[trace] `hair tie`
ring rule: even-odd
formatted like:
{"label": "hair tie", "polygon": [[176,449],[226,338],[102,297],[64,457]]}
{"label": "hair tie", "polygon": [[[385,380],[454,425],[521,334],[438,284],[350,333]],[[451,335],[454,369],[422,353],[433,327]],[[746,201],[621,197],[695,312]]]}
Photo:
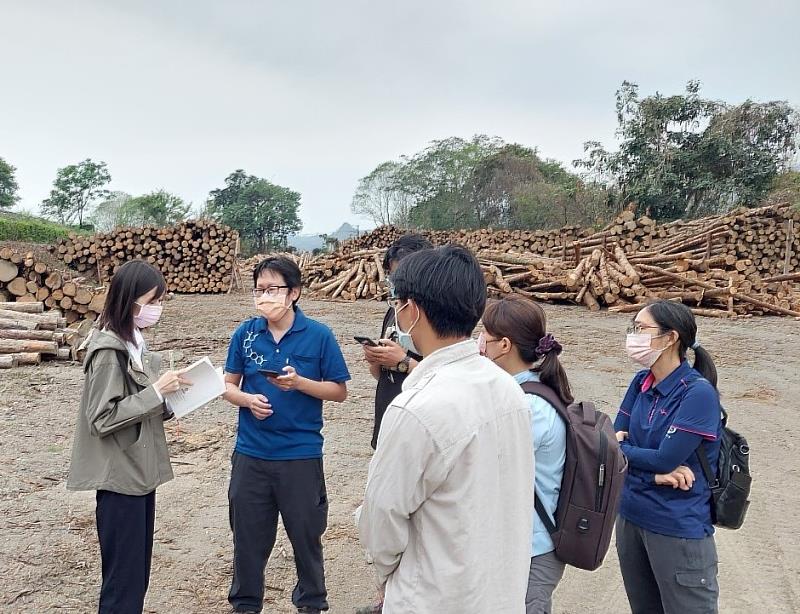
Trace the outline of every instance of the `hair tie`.
{"label": "hair tie", "polygon": [[553,351],[558,355],[562,352],[562,347],[556,340],[552,334],[548,333],[540,339],[535,351],[538,356],[542,357]]}
{"label": "hair tie", "polygon": [[696,340],[690,347],[694,350],[696,351],[697,349],[701,347],[701,346],[700,342]]}

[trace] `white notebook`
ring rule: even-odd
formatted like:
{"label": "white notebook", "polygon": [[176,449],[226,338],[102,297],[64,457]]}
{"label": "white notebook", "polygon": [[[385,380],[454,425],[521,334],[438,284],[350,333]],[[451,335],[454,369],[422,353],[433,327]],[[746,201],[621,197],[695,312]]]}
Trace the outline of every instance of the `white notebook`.
{"label": "white notebook", "polygon": [[180,418],[207,404],[221,395],[226,391],[222,369],[215,368],[208,357],[205,357],[179,372],[193,384],[186,389],[165,395],[169,408],[173,411],[176,418]]}

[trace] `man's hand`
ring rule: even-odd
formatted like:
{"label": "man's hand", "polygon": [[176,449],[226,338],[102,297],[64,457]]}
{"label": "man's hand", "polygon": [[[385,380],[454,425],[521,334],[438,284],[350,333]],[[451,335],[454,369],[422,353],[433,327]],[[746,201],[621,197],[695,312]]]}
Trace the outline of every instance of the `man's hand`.
{"label": "man's hand", "polygon": [[280,389],[284,391],[297,390],[303,378],[297,374],[296,370],[292,367],[288,365],[282,369],[286,374],[279,377],[270,377],[271,382]]}
{"label": "man's hand", "polygon": [[400,362],[403,361],[407,354],[406,350],[401,346],[393,341],[386,339],[380,339],[380,347],[374,347],[364,346],[365,358],[368,363],[373,364],[377,364],[389,369],[395,369]]}
{"label": "man's hand", "polygon": [[621,442],[628,438],[628,432],[622,431],[618,431],[620,432],[616,432],[616,437],[618,442]]}
{"label": "man's hand", "polygon": [[695,480],[694,474],[690,468],[686,466],[680,466],[669,474],[655,474],[655,483],[658,485],[669,486],[675,489],[680,489],[686,491],[691,489]]}
{"label": "man's hand", "polygon": [[272,415],[273,413],[271,406],[268,400],[264,395],[256,394],[246,394],[246,400],[247,402],[245,406],[249,408],[252,414],[259,420],[263,420]]}

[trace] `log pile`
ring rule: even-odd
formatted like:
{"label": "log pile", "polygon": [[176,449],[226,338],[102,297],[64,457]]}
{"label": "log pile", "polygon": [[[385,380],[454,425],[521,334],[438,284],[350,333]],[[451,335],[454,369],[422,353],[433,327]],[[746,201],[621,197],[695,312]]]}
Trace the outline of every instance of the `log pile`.
{"label": "log pile", "polygon": [[287,257],[292,260],[303,270],[309,265],[312,259],[311,253],[305,252],[299,254],[287,252],[276,252],[268,254],[257,254],[245,259],[239,261],[239,269],[246,280],[252,279],[253,272],[257,265],[265,259],[269,257],[282,256]]}
{"label": "log pile", "polygon": [[87,326],[92,326],[88,319],[67,328],[67,322],[58,311],[44,312],[45,305],[41,302],[0,302],[0,369],[8,369],[24,365],[35,365],[41,363],[43,359],[70,360],[74,358],[74,353],[80,340],[85,336]]}
{"label": "log pile", "polygon": [[6,247],[0,249],[0,301],[6,301],[15,304],[31,304],[42,303],[45,309],[61,311],[68,325],[84,319],[94,321],[100,314],[105,302],[105,290],[88,284],[84,278],[71,278],[69,274],[53,269],[37,258],[33,252],[21,253]]}
{"label": "log pile", "polygon": [[51,247],[51,251],[68,266],[84,274],[94,276],[102,283],[109,281],[118,268],[127,261],[138,258],[146,260],[155,266],[164,274],[169,291],[181,293],[213,293],[228,292],[233,282],[239,241],[237,232],[213,221],[201,219],[167,227],[118,228],[108,233],[103,233],[88,237],[71,234]]}
{"label": "log pile", "polygon": [[[536,233],[514,237],[515,231],[473,231],[425,234],[435,243],[450,242],[463,243],[474,250],[483,268],[490,295],[496,296],[516,292],[540,301],[571,302],[596,311],[606,306],[612,311],[625,312],[638,310],[644,302],[659,297],[688,303],[696,314],[715,317],[739,317],[764,314],[800,316],[800,212],[786,205],[777,205],[698,220],[658,225],[646,217],[636,219],[632,212],[625,212],[599,233],[589,234],[573,229],[574,235],[584,235],[567,246],[545,245],[535,249],[521,248],[514,241],[529,242]],[[306,287],[317,297],[331,299],[384,299],[387,295],[382,260],[386,247],[403,233],[394,227],[382,227],[365,236],[344,243],[339,251],[310,260],[304,268]]]}
{"label": "log pile", "polygon": [[[570,248],[574,242],[583,237],[589,236],[591,232],[575,226],[566,226],[560,229],[547,231],[539,230],[494,230],[490,229],[445,231],[419,231],[435,246],[439,246],[454,243],[462,245],[476,252],[486,249],[530,253],[547,257],[564,257],[566,249]],[[342,242],[339,252],[344,254],[373,249],[384,249],[407,231],[394,226],[382,226],[362,236]]]}

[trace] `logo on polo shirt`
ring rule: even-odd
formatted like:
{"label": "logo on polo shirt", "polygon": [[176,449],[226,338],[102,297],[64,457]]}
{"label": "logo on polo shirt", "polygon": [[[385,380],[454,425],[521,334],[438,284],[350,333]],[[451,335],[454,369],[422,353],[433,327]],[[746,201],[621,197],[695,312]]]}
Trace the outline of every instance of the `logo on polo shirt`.
{"label": "logo on polo shirt", "polygon": [[677,432],[677,431],[676,427],[672,426],[668,429],[668,430],[665,437],[670,438],[671,435]]}
{"label": "logo on polo shirt", "polygon": [[260,367],[266,362],[266,358],[254,351],[252,347],[253,343],[260,333],[256,332],[251,332],[249,331],[245,333],[247,335],[242,344],[244,352],[246,357],[252,360]]}

